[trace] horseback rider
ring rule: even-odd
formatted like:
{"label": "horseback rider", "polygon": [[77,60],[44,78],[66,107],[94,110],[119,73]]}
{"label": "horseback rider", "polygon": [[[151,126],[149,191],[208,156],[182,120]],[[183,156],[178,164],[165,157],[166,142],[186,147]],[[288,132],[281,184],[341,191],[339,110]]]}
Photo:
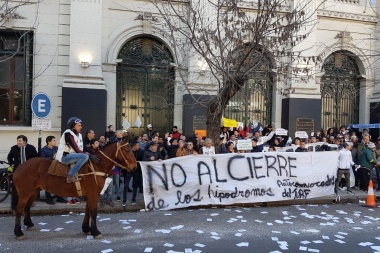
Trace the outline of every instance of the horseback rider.
{"label": "horseback rider", "polygon": [[[83,143],[82,136],[80,132],[82,128],[81,121],[78,117],[72,117],[67,121],[68,128],[62,135],[59,142],[57,154],[55,159],[59,161],[63,164],[68,165],[74,163],[76,164],[69,170],[67,179],[67,183],[76,182],[80,181],[82,179],[75,176],[75,175],[80,169],[89,159],[89,155],[83,151]],[[95,156],[97,158],[91,157],[91,160],[100,160]]]}

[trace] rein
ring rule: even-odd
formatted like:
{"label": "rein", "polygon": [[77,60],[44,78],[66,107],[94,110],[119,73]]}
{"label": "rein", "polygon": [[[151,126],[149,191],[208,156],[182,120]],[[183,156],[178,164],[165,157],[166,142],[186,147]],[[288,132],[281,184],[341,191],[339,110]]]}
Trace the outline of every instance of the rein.
{"label": "rein", "polygon": [[[113,163],[117,166],[124,169],[128,169],[126,168],[130,165],[129,164],[127,160],[121,151],[121,154],[124,160],[127,165],[127,167],[120,164],[108,156],[103,152],[100,150],[97,151],[102,154],[102,155]],[[117,142],[117,148],[116,152],[115,157],[117,157],[117,155],[120,149],[125,146],[129,145],[129,143],[126,143],[122,145],[119,144],[119,142]]]}

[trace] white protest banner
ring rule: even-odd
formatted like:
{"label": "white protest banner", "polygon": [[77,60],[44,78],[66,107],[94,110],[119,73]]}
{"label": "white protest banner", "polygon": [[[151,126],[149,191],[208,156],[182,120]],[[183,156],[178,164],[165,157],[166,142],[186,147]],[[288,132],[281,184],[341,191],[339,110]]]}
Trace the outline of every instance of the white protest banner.
{"label": "white protest banner", "polygon": [[288,135],[288,131],[285,129],[281,128],[277,128],[275,134],[278,135],[283,136],[287,136]]}
{"label": "white protest banner", "polygon": [[202,205],[228,205],[240,203],[271,202],[275,201],[313,198],[333,194],[337,170],[338,152],[308,152],[302,153],[272,152],[268,153],[222,154],[209,156],[203,155],[180,157],[162,161],[140,162],[142,168],[144,189],[144,202],[147,210],[167,210]]}
{"label": "white protest banner", "polygon": [[123,124],[122,125],[125,130],[128,130],[131,126],[131,125],[127,119],[126,117],[123,121]]}
{"label": "white protest banner", "polygon": [[252,141],[250,140],[237,140],[237,149],[240,150],[252,150]]}
{"label": "white protest banner", "polygon": [[303,139],[308,139],[308,134],[304,131],[299,131],[295,132],[295,137],[297,137]]}

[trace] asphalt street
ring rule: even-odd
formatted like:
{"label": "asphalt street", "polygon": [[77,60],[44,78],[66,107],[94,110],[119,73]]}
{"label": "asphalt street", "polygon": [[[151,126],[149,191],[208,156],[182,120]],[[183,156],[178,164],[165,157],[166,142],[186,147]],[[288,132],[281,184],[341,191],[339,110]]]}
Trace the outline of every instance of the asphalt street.
{"label": "asphalt street", "polygon": [[75,213],[51,216],[36,216],[32,218],[37,228],[35,231],[24,231],[26,239],[17,242],[13,234],[14,218],[9,216],[0,217],[0,252],[141,252],[275,252],[380,252],[380,210],[362,207],[358,204],[348,204],[346,205],[304,205],[273,207],[253,207],[249,208],[237,207],[148,212],[129,212],[113,214],[99,214],[98,219],[98,227],[105,237],[101,240],[96,240],[81,233],[81,225],[84,213]]}

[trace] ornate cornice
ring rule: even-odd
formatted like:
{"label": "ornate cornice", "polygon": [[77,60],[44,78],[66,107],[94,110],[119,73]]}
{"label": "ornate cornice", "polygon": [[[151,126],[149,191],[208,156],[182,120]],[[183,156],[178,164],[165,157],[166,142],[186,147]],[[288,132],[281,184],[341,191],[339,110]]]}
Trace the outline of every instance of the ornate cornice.
{"label": "ornate cornice", "polygon": [[[256,1],[241,1],[238,3],[238,7],[243,8],[250,9],[254,9],[252,10],[258,9],[258,2]],[[289,12],[290,10],[290,5],[288,5],[284,4],[280,6],[279,11],[284,12]],[[287,3],[286,1],[285,3]]]}
{"label": "ornate cornice", "polygon": [[344,19],[356,20],[360,21],[377,23],[379,20],[379,18],[375,16],[366,15],[360,14],[351,13],[334,11],[324,10],[317,10],[317,15],[320,16],[335,18]]}

